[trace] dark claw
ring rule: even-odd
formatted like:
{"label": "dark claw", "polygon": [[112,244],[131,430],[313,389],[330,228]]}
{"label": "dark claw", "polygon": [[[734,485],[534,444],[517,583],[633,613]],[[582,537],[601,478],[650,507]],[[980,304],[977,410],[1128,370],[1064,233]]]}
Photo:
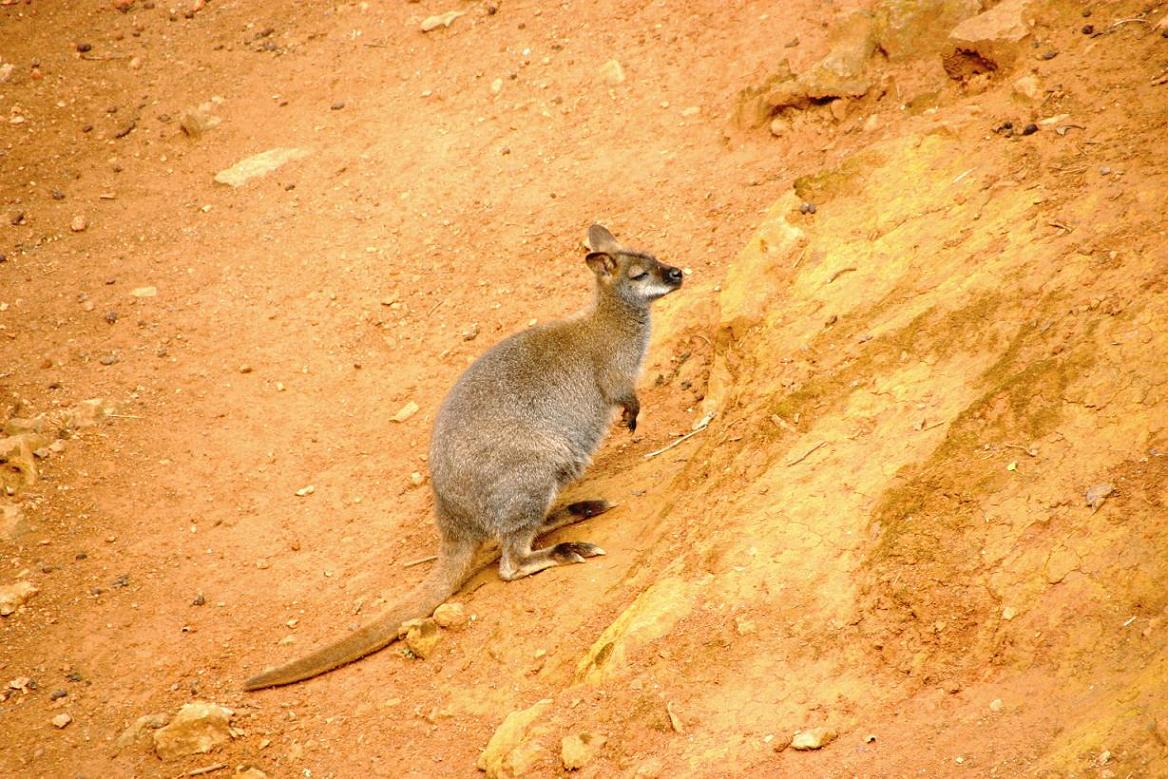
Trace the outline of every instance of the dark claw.
{"label": "dark claw", "polygon": [[586,500],[572,503],[566,506],[566,510],[573,515],[585,518],[590,518],[606,512],[613,507],[606,500]]}
{"label": "dark claw", "polygon": [[560,563],[577,563],[582,562],[587,558],[605,555],[604,550],[597,546],[586,542],[560,542],[553,547],[553,555]]}

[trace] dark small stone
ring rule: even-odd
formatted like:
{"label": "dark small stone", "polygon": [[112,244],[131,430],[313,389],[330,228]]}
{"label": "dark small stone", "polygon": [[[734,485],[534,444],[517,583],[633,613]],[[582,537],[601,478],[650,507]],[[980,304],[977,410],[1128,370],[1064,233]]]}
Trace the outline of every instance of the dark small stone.
{"label": "dark small stone", "polygon": [[1058,56],[1059,51],[1053,50],[1045,52],[1041,55],[1041,59],[1045,61],[1051,60]]}
{"label": "dark small stone", "polygon": [[39,685],[35,679],[30,679],[25,687],[30,690],[35,690],[39,689]]}
{"label": "dark small stone", "polygon": [[55,701],[68,696],[68,691],[63,689],[59,689],[52,692],[49,697],[51,701]]}
{"label": "dark small stone", "polygon": [[112,582],[111,587],[114,589],[119,589],[128,587],[129,583],[129,574],[124,574],[119,576]]}
{"label": "dark small stone", "polygon": [[61,200],[65,199],[66,195],[62,191],[53,189],[51,192],[51,197],[55,200]]}
{"label": "dark small stone", "polygon": [[297,184],[293,183],[289,183],[284,186],[284,190],[287,191],[291,191],[295,189]]}
{"label": "dark small stone", "polygon": [[4,263],[7,262],[7,255],[3,253],[0,253],[0,263]]}
{"label": "dark small stone", "polygon": [[97,597],[101,595],[106,592],[105,588],[99,587],[93,587],[88,591],[92,596]]}
{"label": "dark small stone", "polygon": [[1082,34],[1087,35],[1092,35],[1095,31],[1094,25],[1090,24],[1085,24],[1081,29]]}
{"label": "dark small stone", "polygon": [[526,28],[526,24],[524,22],[520,22],[518,25],[518,29],[522,30]]}
{"label": "dark small stone", "polygon": [[267,37],[271,35],[275,32],[275,27],[265,27],[256,33],[254,37],[257,40]]}
{"label": "dark small stone", "polygon": [[117,311],[112,310],[107,312],[104,318],[107,323],[112,324],[116,323],[118,319],[118,315]]}
{"label": "dark small stone", "polygon": [[48,574],[52,573],[55,569],[55,567],[49,564],[41,565],[41,572],[44,574]]}
{"label": "dark small stone", "polygon": [[488,15],[495,15],[498,11],[498,6],[493,2],[487,4],[486,9]]}
{"label": "dark small stone", "polygon": [[26,220],[26,216],[24,211],[19,211],[14,213],[11,217],[10,221],[13,226],[18,226],[24,224]]}
{"label": "dark small stone", "polygon": [[1026,136],[1036,133],[1038,130],[1038,126],[1034,123],[1029,123],[1024,126],[1020,132],[1021,135]]}
{"label": "dark small stone", "polygon": [[86,560],[88,556],[86,552],[78,552],[75,556],[75,560]]}
{"label": "dark small stone", "polygon": [[88,52],[92,50],[92,45],[86,42],[76,43],[76,50],[80,53],[84,53]]}
{"label": "dark small stone", "polygon": [[330,109],[335,111],[342,110],[345,106],[345,101],[337,101],[330,104]]}
{"label": "dark small stone", "polygon": [[815,203],[806,202],[801,204],[799,209],[801,214],[815,214],[817,210]]}
{"label": "dark small stone", "polygon": [[511,151],[509,147],[503,147],[500,151],[501,155],[508,155],[512,152]]}
{"label": "dark small stone", "polygon": [[198,593],[194,598],[191,605],[196,606],[202,606],[206,604],[206,599],[203,593]]}
{"label": "dark small stone", "polygon": [[82,681],[82,677],[79,672],[75,671],[71,671],[66,675],[66,679],[71,682],[78,682]]}
{"label": "dark small stone", "polygon": [[52,381],[47,385],[49,390],[56,390],[62,388],[63,384],[59,381]]}
{"label": "dark small stone", "polygon": [[86,124],[80,129],[84,133],[88,133],[92,131],[93,129],[93,125],[91,124]]}

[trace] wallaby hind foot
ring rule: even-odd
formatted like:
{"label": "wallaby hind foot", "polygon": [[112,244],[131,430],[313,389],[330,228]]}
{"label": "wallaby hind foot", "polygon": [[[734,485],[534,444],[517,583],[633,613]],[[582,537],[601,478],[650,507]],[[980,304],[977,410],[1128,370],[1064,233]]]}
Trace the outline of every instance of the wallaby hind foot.
{"label": "wallaby hind foot", "polygon": [[563,542],[537,550],[531,550],[534,533],[518,533],[504,540],[499,569],[500,578],[506,581],[511,581],[531,575],[552,567],[583,562],[588,558],[605,555],[604,550],[598,546],[585,542]]}

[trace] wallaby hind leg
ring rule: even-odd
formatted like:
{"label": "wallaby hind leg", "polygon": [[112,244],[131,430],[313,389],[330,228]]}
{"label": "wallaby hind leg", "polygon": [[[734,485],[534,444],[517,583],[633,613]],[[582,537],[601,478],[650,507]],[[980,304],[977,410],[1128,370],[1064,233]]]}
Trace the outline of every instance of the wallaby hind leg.
{"label": "wallaby hind leg", "polygon": [[535,550],[531,548],[536,530],[521,530],[502,540],[502,555],[499,566],[499,574],[502,579],[510,581],[534,574],[551,567],[584,562],[586,558],[604,555],[604,550],[597,546],[586,542],[562,542],[546,548]]}

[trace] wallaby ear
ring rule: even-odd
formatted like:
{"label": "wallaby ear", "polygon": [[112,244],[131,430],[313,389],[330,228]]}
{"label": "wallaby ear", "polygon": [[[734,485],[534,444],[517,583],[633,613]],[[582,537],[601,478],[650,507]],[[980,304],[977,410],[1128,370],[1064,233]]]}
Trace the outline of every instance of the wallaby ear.
{"label": "wallaby ear", "polygon": [[603,251],[593,251],[586,254],[585,261],[591,270],[599,277],[609,277],[615,272],[617,265],[616,259],[611,255]]}
{"label": "wallaby ear", "polygon": [[598,224],[594,224],[589,228],[588,235],[588,245],[591,251],[596,252],[614,252],[620,250],[620,245],[606,228]]}

